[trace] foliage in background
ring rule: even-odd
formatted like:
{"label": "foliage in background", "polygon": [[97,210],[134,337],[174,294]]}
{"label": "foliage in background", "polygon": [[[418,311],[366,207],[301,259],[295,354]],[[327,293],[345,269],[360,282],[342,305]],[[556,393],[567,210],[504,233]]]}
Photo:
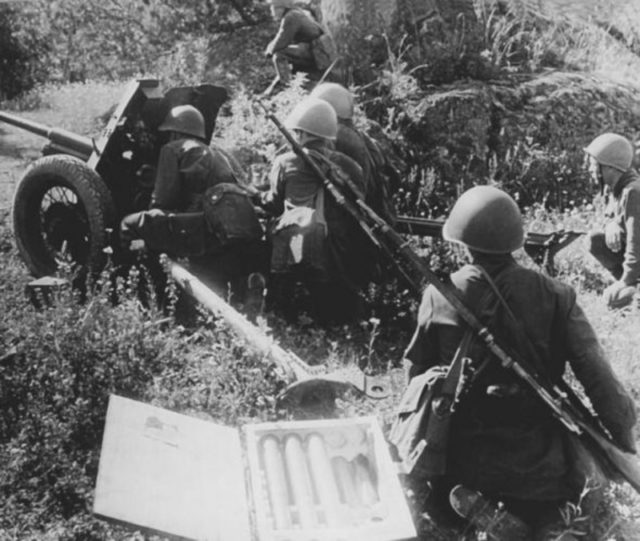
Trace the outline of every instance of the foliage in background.
{"label": "foliage in background", "polygon": [[50,45],[45,36],[38,32],[34,32],[32,23],[27,15],[14,3],[0,3],[0,99],[10,99],[31,88],[37,83],[45,80],[47,74],[44,64],[40,63],[40,59],[47,56],[50,51]]}
{"label": "foliage in background", "polygon": [[[264,22],[268,15],[263,5],[254,5],[253,0],[147,0],[86,2],[82,0],[32,0],[19,3],[0,3],[0,52],[0,81],[8,81],[7,88],[0,88],[9,99],[40,81],[74,82],[95,79],[117,80],[135,76],[151,76],[176,59],[198,53],[197,40],[208,40],[210,36],[218,32],[229,32],[239,27]],[[187,71],[182,70],[175,74],[176,78]],[[202,73],[189,72],[192,77]]]}

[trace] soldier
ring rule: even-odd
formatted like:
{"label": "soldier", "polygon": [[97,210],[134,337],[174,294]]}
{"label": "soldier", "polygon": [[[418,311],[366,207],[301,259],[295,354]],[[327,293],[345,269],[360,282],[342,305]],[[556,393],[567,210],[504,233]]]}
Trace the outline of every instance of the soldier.
{"label": "soldier", "polygon": [[[358,305],[358,290],[369,278],[371,263],[371,248],[358,225],[339,205],[325,188],[322,181],[303,159],[291,151],[277,157],[269,173],[270,191],[255,194],[255,201],[276,219],[271,231],[272,252],[271,257],[271,271],[279,285],[273,289],[285,289],[297,280],[305,284],[314,302],[314,315],[321,323],[337,323],[357,317]],[[286,124],[301,145],[322,170],[343,180],[347,178],[354,190],[361,192],[364,182],[361,169],[357,163],[341,153],[331,150],[331,142],[335,140],[337,132],[337,118],[331,106],[323,100],[308,98],[295,107],[287,119]],[[291,299],[290,293],[284,293],[281,300]]]}
{"label": "soldier", "polygon": [[380,215],[391,222],[395,221],[395,213],[391,200],[392,183],[399,183],[399,173],[376,141],[356,128],[353,121],[354,109],[354,101],[352,93],[341,84],[329,82],[320,84],[313,89],[310,96],[325,100],[334,108],[338,118],[338,132],[335,144],[336,150],[345,154],[356,161],[362,168],[366,183],[365,188],[365,198],[368,205]]}
{"label": "soldier", "polygon": [[[604,479],[594,460],[580,443],[552,414],[550,410],[513,371],[503,367],[489,352],[482,341],[474,340],[467,352],[472,364],[471,374],[452,418],[448,445],[446,473],[433,483],[429,502],[435,510],[454,511],[489,534],[489,539],[519,540],[578,539],[569,534],[561,535],[561,512],[566,502],[577,502],[589,476]],[[542,377],[559,386],[568,361],[600,419],[615,441],[626,451],[636,452],[632,430],[637,417],[633,402],[613,372],[593,329],[576,301],[576,294],[571,287],[516,263],[511,254],[523,245],[524,234],[522,218],[516,204],[510,196],[494,187],[480,186],[466,191],[455,204],[443,228],[444,239],[466,246],[471,262],[450,276],[464,303],[510,348],[522,355]],[[405,354],[410,379],[434,366],[449,364],[467,328],[459,314],[433,286],[428,286],[424,292],[415,333]]]}
{"label": "soldier", "polygon": [[[205,144],[205,123],[202,114],[190,104],[173,107],[157,130],[169,133],[169,141],[161,148],[150,209],[125,216],[121,224],[121,241],[128,247],[133,240],[143,240],[147,249],[157,253],[164,252],[170,255],[188,257],[190,270],[207,284],[225,295],[228,283],[233,293],[242,298],[247,288],[247,277],[250,273],[264,271],[266,252],[261,240],[262,230],[246,194],[237,184],[231,164],[222,151]],[[254,296],[263,294],[258,289],[264,285],[264,279],[256,274],[249,280]]]}
{"label": "soldier", "polygon": [[308,73],[316,79],[333,64],[337,56],[333,39],[314,16],[311,11],[297,6],[293,0],[269,0],[272,15],[275,20],[280,22],[278,33],[268,45],[265,50],[265,55],[272,58],[276,72],[276,76],[264,94],[269,95],[280,85],[287,85],[290,79],[291,65],[294,71],[302,71]]}
{"label": "soldier", "polygon": [[593,181],[609,199],[606,211],[607,222],[603,231],[591,232],[589,239],[590,243],[589,251],[612,275],[616,281],[604,290],[606,304],[614,309],[628,305],[633,299],[640,276],[640,177],[632,166],[634,159],[634,148],[630,141],[624,137],[613,133],[606,133],[595,138],[585,150],[589,158],[589,171]]}

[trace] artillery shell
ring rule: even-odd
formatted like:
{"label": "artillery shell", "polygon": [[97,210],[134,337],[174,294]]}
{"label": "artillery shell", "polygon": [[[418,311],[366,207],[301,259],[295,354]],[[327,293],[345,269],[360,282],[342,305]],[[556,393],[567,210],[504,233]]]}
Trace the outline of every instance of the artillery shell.
{"label": "artillery shell", "polygon": [[290,527],[289,503],[289,497],[284,463],[283,458],[278,440],[275,436],[266,436],[262,441],[263,461],[267,482],[267,487],[275,529],[282,529]]}
{"label": "artillery shell", "polygon": [[355,472],[355,479],[356,489],[363,505],[371,507],[380,500],[375,485],[375,477],[372,471],[368,460],[363,454],[359,455],[352,461]]}
{"label": "artillery shell", "polygon": [[338,526],[340,522],[339,513],[339,493],[335,478],[332,471],[331,465],[323,439],[319,434],[315,433],[308,436],[307,443],[309,462],[313,480],[321,506],[324,512],[327,525],[331,527]]}
{"label": "artillery shell", "polygon": [[355,474],[352,463],[348,461],[343,456],[336,456],[331,459],[332,466],[337,484],[340,490],[341,500],[350,507],[360,507],[360,500],[356,489],[355,480]]}
{"label": "artillery shell", "polygon": [[317,518],[315,513],[311,481],[301,440],[299,436],[294,434],[287,436],[285,442],[285,459],[294,500],[297,508],[300,525],[304,528],[314,527],[317,523]]}

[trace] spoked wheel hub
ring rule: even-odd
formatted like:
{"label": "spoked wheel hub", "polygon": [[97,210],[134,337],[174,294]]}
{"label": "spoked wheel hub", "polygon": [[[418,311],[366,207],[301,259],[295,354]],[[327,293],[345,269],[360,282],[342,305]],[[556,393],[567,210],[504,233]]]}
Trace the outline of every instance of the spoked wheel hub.
{"label": "spoked wheel hub", "polygon": [[84,162],[72,156],[53,155],[42,158],[33,164],[18,184],[13,203],[14,233],[20,254],[32,273],[37,276],[41,276],[55,273],[61,263],[69,264],[83,271],[96,272],[101,270],[106,259],[104,252],[108,239],[108,228],[114,228],[113,203],[109,192],[99,175]]}
{"label": "spoked wheel hub", "polygon": [[86,262],[90,247],[90,233],[88,221],[85,211],[78,203],[76,194],[67,188],[56,186],[45,194],[39,214],[42,228],[42,234],[45,245],[56,259],[68,257],[74,262],[82,265]]}

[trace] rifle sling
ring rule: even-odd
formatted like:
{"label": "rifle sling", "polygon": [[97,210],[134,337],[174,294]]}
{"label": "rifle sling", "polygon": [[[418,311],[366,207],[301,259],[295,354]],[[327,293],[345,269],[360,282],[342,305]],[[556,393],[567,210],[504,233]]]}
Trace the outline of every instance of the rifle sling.
{"label": "rifle sling", "polygon": [[535,370],[525,359],[527,356],[532,359],[540,366],[542,365],[539,355],[528,333],[521,323],[517,318],[504,298],[495,282],[503,275],[503,270],[494,280],[482,265],[476,265],[513,322],[518,338],[517,342],[525,351],[525,355],[520,355],[520,364],[524,367],[526,371],[533,375],[536,380],[542,381],[550,388],[556,387],[560,389],[562,394],[566,395],[570,405],[574,408],[574,413],[579,415],[582,421],[589,424],[595,429],[603,433],[611,443],[615,443],[597,417],[596,417],[587,409],[571,387],[562,377],[559,382],[554,384]]}

